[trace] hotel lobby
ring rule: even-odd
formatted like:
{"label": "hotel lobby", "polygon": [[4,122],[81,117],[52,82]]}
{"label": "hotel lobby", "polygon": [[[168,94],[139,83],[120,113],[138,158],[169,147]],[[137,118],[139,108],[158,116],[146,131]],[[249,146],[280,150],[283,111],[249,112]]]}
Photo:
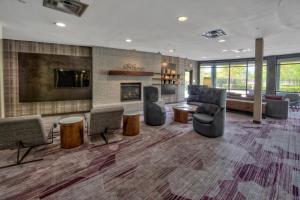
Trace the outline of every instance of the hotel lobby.
{"label": "hotel lobby", "polygon": [[0,5],[0,200],[54,199],[73,200],[97,199],[110,200],[271,200],[300,200],[300,0],[229,0],[225,2],[197,0],[184,1],[172,0],[1,0]]}

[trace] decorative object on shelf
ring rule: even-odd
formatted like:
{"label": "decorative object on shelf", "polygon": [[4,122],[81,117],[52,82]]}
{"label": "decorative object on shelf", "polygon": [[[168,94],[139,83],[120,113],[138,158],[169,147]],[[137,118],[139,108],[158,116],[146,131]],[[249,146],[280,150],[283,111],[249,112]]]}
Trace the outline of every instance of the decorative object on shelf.
{"label": "decorative object on shelf", "polygon": [[161,79],[161,84],[164,85],[179,85],[181,81],[180,78],[180,74],[177,74],[176,68],[176,64],[169,63],[167,67],[162,68]]}
{"label": "decorative object on shelf", "polygon": [[154,74],[153,72],[137,71],[133,71],[117,70],[110,70],[109,72],[108,70],[108,75],[116,75],[121,76],[119,75],[126,76],[153,76]]}
{"label": "decorative object on shelf", "polygon": [[128,63],[128,64],[123,65],[122,69],[128,71],[144,71],[144,68],[136,65],[137,64],[132,64]]}

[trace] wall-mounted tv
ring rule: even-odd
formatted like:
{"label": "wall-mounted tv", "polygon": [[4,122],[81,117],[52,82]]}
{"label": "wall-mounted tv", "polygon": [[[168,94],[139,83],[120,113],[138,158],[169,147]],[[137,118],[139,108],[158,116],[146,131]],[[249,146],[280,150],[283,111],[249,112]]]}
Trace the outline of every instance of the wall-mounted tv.
{"label": "wall-mounted tv", "polygon": [[89,87],[90,85],[90,71],[86,70],[82,70],[58,69],[54,69],[54,78],[55,88],[74,88]]}

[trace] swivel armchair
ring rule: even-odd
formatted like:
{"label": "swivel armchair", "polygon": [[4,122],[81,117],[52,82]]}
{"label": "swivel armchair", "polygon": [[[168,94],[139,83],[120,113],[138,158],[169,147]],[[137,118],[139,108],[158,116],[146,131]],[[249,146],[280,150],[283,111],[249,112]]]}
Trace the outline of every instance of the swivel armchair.
{"label": "swivel armchair", "polygon": [[164,106],[158,104],[158,100],[159,96],[158,92],[158,88],[151,86],[145,86],[144,89],[144,120],[147,125],[155,126],[159,126],[164,124],[166,119],[166,114]]}

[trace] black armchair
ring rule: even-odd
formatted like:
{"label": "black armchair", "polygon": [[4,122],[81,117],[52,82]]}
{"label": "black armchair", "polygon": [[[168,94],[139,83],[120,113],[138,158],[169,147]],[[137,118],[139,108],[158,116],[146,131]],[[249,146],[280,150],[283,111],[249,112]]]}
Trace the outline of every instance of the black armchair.
{"label": "black armchair", "polygon": [[196,112],[193,116],[193,126],[195,131],[200,134],[204,136],[212,138],[222,136],[224,133],[225,124],[226,104],[226,90],[209,88],[199,88],[198,99],[200,103]]}
{"label": "black armchair", "polygon": [[158,88],[151,86],[145,86],[144,89],[144,120],[147,125],[155,126],[159,126],[164,124],[166,119],[166,113],[164,107],[165,106],[160,105],[157,103],[159,95],[158,94]]}

